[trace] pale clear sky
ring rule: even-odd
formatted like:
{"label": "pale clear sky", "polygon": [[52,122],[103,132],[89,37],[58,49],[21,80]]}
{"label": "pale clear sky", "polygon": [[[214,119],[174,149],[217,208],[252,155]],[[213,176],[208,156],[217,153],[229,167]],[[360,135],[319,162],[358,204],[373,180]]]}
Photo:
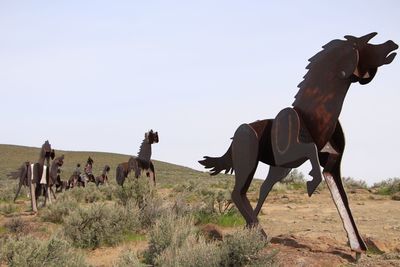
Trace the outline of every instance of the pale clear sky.
{"label": "pale clear sky", "polygon": [[[159,131],[160,143],[153,147],[153,158],[201,170],[197,161],[205,155],[218,156],[224,153],[236,128],[242,123],[273,117],[283,108],[291,105],[309,58],[319,51],[323,44],[347,34],[359,36],[375,31],[379,33],[371,43],[380,43],[390,39],[400,44],[400,1],[395,1],[269,1],[229,1],[0,1],[0,124],[0,143],[39,146],[48,138],[55,149],[104,151],[136,155],[145,131],[151,128]],[[398,104],[400,97],[400,57],[391,64],[380,68],[374,80],[369,85],[351,85],[341,116],[347,143],[342,165],[343,175],[366,180],[369,184],[386,178],[400,176],[399,147],[400,114]],[[266,166],[261,166],[257,176],[266,176]],[[308,174],[307,165],[300,170]]]}

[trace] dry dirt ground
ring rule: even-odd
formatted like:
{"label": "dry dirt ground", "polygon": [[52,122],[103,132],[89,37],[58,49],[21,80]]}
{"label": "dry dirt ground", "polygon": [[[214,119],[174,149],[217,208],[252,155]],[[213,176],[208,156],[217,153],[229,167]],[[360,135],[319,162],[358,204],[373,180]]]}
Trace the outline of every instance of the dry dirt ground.
{"label": "dry dirt ground", "polygon": [[[350,250],[347,244],[347,236],[328,190],[324,190],[310,198],[306,194],[294,193],[281,194],[274,192],[267,200],[261,212],[260,219],[261,225],[271,238],[271,249],[278,249],[277,257],[280,266],[350,266],[355,264],[355,253]],[[400,266],[400,201],[395,201],[385,197],[374,195],[365,190],[358,190],[354,193],[348,192],[349,200],[352,211],[360,232],[371,248],[376,244],[381,251],[380,253],[376,248],[361,257],[357,265],[362,266]]]}

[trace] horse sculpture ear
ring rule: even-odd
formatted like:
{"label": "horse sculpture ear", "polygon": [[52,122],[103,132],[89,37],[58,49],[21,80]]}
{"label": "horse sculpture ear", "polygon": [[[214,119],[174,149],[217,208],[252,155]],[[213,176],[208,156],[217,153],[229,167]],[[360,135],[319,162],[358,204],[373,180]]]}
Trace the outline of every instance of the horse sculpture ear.
{"label": "horse sculpture ear", "polygon": [[338,68],[340,78],[345,79],[346,79],[352,76],[353,74],[357,69],[358,64],[359,60],[359,55],[358,51],[355,47],[348,45],[346,45],[342,50],[340,56],[339,54],[338,60],[340,61],[338,65],[339,69]]}

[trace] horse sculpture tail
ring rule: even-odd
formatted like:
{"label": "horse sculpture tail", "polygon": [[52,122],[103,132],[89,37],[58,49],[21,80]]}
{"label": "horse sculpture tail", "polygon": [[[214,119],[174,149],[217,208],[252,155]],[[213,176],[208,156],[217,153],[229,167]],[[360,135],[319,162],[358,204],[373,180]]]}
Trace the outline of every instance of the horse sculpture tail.
{"label": "horse sculpture tail", "polygon": [[7,174],[7,178],[8,177],[11,179],[15,179],[20,178],[25,176],[27,171],[27,164],[29,165],[29,163],[24,163],[15,171],[12,171]]}
{"label": "horse sculpture tail", "polygon": [[203,165],[204,167],[208,169],[212,168],[210,171],[210,175],[216,175],[220,173],[221,171],[225,170],[225,174],[229,173],[228,172],[232,173],[234,170],[232,160],[232,146],[231,144],[229,148],[226,152],[222,157],[215,157],[217,158],[205,156],[204,160],[200,160],[199,163]]}

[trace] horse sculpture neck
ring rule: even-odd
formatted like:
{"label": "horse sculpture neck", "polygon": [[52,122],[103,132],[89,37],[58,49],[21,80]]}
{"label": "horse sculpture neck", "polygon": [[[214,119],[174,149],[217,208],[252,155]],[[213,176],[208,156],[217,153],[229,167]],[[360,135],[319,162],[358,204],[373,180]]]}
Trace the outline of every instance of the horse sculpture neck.
{"label": "horse sculpture neck", "polygon": [[339,88],[329,88],[330,92],[326,92],[316,87],[308,87],[300,90],[293,104],[294,109],[297,111],[312,138],[319,150],[322,149],[331,137],[336,127],[348,89],[349,89],[350,83],[348,83],[338,87]]}
{"label": "horse sculpture neck", "polygon": [[152,152],[151,145],[152,144],[149,144],[147,139],[146,138],[142,141],[138,155],[138,159],[139,158],[143,160],[150,161]]}
{"label": "horse sculpture neck", "polygon": [[42,168],[45,164],[45,153],[46,153],[43,147],[42,147],[39,158],[37,162]]}
{"label": "horse sculpture neck", "polygon": [[342,108],[344,100],[350,85],[354,80],[352,60],[350,60],[348,66],[342,62],[343,55],[348,55],[352,59],[354,55],[354,49],[348,42],[339,40],[334,40],[324,46],[322,50],[309,60],[310,62],[307,67],[308,71],[304,77],[304,80],[298,85],[299,90],[292,105],[299,115],[305,127],[320,151],[330,139],[336,127]]}

